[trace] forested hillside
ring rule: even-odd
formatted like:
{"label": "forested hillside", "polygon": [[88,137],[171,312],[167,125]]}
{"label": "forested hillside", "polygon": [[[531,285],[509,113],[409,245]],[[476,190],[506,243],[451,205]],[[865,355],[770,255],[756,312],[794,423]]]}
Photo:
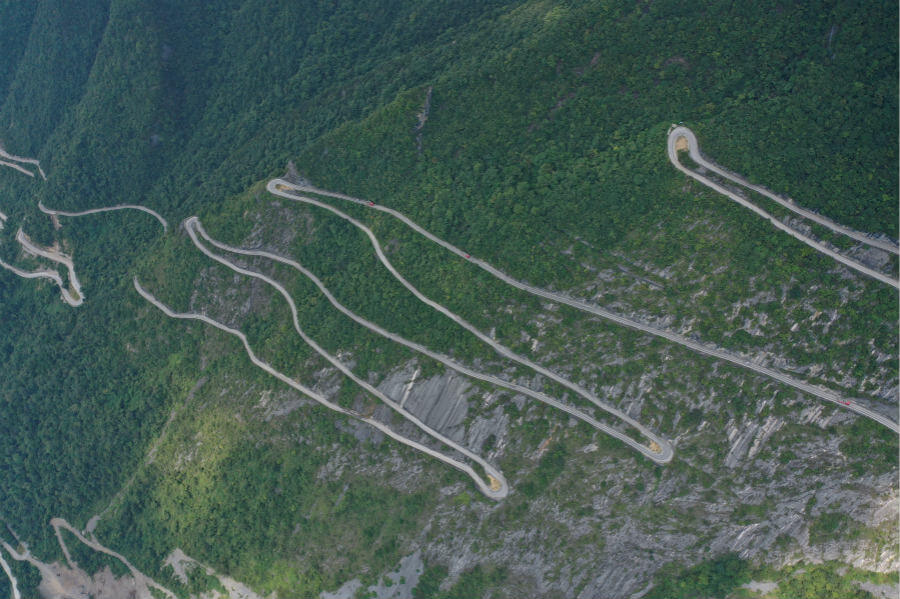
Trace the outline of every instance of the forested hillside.
{"label": "forested hillside", "polygon": [[[0,3],[0,143],[7,153],[39,159],[47,180],[0,166],[0,260],[31,271],[45,264],[22,253],[16,231],[71,254],[86,296],[82,307],[65,305],[51,282],[0,272],[0,538],[48,562],[64,559],[49,519],[60,516],[80,528],[97,514],[96,537],[182,597],[218,585],[198,569],[186,582],[162,562],[177,548],[267,597],[314,596],[357,580],[347,595],[388,597],[394,584],[418,596],[628,596],[656,583],[655,593],[730,593],[751,580],[777,580],[782,597],[838,578],[856,594],[859,581],[896,585],[897,537],[897,436],[885,427],[762,375],[517,290],[365,205],[318,196],[371,228],[395,267],[427,296],[461,315],[490,338],[576,381],[674,444],[673,462],[659,465],[583,423],[515,393],[470,380],[347,319],[298,271],[258,259],[243,262],[283,282],[297,302],[298,320],[308,334],[372,384],[412,389],[413,404],[437,389],[464,407],[446,431],[504,471],[512,492],[499,503],[481,496],[466,475],[318,405],[253,366],[237,339],[203,325],[169,319],[134,291],[133,276],[176,311],[205,313],[243,332],[262,359],[345,407],[384,417],[375,398],[341,375],[296,335],[286,303],[271,288],[213,263],[193,246],[181,222],[196,214],[212,236],[231,245],[266,249],[301,262],[353,313],[471,367],[580,405],[575,393],[502,356],[412,295],[379,263],[368,237],[330,212],[266,193],[265,182],[281,175],[398,210],[429,231],[521,281],[564,293],[804,379],[897,420],[897,290],[845,268],[675,170],[666,155],[667,131],[674,122],[690,126],[710,159],[843,225],[893,241],[898,237],[897,5],[891,2],[451,1],[342,2],[41,0]],[[170,224],[167,232],[147,214],[127,210],[51,221],[38,204],[65,211],[134,203],[157,210]],[[838,240],[814,228],[812,233],[897,278],[897,256]],[[34,596],[40,572],[5,553],[24,596]],[[80,545],[73,559],[88,573],[120,564]],[[389,578],[403,558],[421,565],[417,573]],[[794,564],[827,561],[805,577]]]}

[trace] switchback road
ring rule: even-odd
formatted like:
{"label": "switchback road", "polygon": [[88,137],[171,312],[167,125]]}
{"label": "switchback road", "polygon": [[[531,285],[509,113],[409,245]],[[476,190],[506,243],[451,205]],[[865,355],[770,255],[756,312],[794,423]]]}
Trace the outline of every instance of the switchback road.
{"label": "switchback road", "polygon": [[[0,144],[0,158],[15,162],[18,162],[28,164],[32,164],[36,166],[42,178],[46,180],[47,178],[40,165],[39,161],[35,159],[22,157],[7,153],[4,148]],[[23,169],[19,166],[11,164],[8,162],[0,162],[1,163],[7,166],[11,166],[20,170],[32,177],[35,175],[31,172]]]}
{"label": "switchback road", "polygon": [[835,231],[867,245],[900,255],[900,249],[896,244],[869,235],[839,224],[815,212],[806,209],[798,205],[792,200],[788,198],[783,198],[763,187],[754,184],[737,174],[726,170],[716,164],[709,161],[700,153],[698,143],[695,136],[691,130],[683,126],[674,126],[669,133],[669,157],[678,170],[683,170],[677,160],[677,152],[673,153],[674,146],[679,138],[684,138],[688,144],[689,155],[695,163],[729,180],[754,191],[772,200],[797,214]]}
{"label": "switchback road", "polygon": [[[361,223],[328,203],[296,193],[305,192],[341,199],[358,205],[390,214],[423,236],[460,257],[472,263],[501,280],[519,289],[554,302],[561,303],[630,328],[668,340],[702,354],[734,364],[783,383],[799,390],[876,421],[900,434],[900,428],[896,422],[853,401],[845,398],[836,392],[808,383],[774,369],[757,364],[748,359],[715,347],[711,347],[679,334],[652,326],[623,316],[598,306],[558,293],[545,290],[514,279],[485,262],[472,256],[453,245],[435,236],[395,210],[343,194],[318,189],[310,186],[293,184],[279,177],[268,182],[267,190],[274,195],[324,208],[359,227],[368,235],[380,259],[395,277],[423,301],[439,309],[438,305],[424,297],[399,275],[384,255],[377,240],[370,230]],[[471,331],[470,325],[451,313],[449,316]],[[474,332],[481,339],[483,334]]]}
{"label": "switchback road", "polygon": [[679,139],[685,139],[688,144],[689,155],[696,163],[730,180],[762,194],[789,209],[831,229],[874,247],[895,253],[898,251],[896,247],[881,240],[869,238],[863,234],[841,226],[825,218],[797,206],[792,202],[787,202],[764,188],[750,183],[736,175],[729,173],[703,158],[699,151],[698,143],[692,131],[686,127],[678,126],[670,130],[667,145],[669,159],[676,168],[697,181],[756,213],[766,219],[774,226],[823,254],[828,256],[850,268],[900,290],[900,282],[843,255],[790,227],[753,203],[718,183],[686,167],[679,162],[676,146]]}
{"label": "switchback road", "polygon": [[[648,431],[644,433],[650,440],[662,449],[659,453],[618,430],[607,425],[571,406],[533,389],[473,370],[455,361],[448,356],[431,350],[422,345],[390,332],[376,324],[361,317],[341,304],[316,276],[297,262],[265,251],[239,248],[222,243],[209,236],[198,221],[194,221],[192,228],[204,240],[220,250],[247,256],[263,257],[292,267],[314,283],[333,306],[349,318],[373,332],[431,358],[464,375],[480,380],[529,396],[579,419],[599,430],[622,441],[657,463],[666,463],[672,459],[673,449],[668,441]],[[625,422],[632,424],[634,420],[626,416]]]}
{"label": "switchback road", "polygon": [[277,370],[257,357],[244,334],[240,331],[229,327],[202,314],[194,313],[176,313],[143,288],[135,277],[134,282],[135,288],[140,295],[170,318],[189,320],[198,320],[236,337],[241,341],[248,356],[255,365],[276,378],[326,407],[332,410],[367,423],[397,441],[433,457],[467,474],[475,481],[482,493],[493,499],[503,499],[508,493],[508,486],[502,474],[489,465],[485,469],[488,476],[495,479],[486,483],[470,465],[451,458],[416,441],[406,438],[375,419],[345,408],[331,402],[322,395]]}
{"label": "switchback road", "polygon": [[[671,457],[671,447],[667,441],[657,436],[644,426],[614,406],[601,400],[590,391],[498,343],[464,319],[423,294],[396,270],[385,254],[377,238],[371,230],[359,221],[327,203],[309,197],[291,193],[292,186],[283,180],[275,179],[267,184],[267,191],[281,197],[321,207],[348,221],[366,234],[372,244],[378,258],[381,262],[397,280],[422,302],[443,314],[471,333],[477,338],[488,345],[499,354],[540,374],[569,389],[595,405],[634,427],[659,447],[658,451],[652,448],[650,452],[663,461],[669,461]],[[468,259],[468,254],[426,232],[428,237],[445,247],[452,248]],[[358,201],[365,205],[371,203]]]}
{"label": "switchback road", "polygon": [[[26,252],[45,258],[63,265],[68,269],[69,282],[73,291],[68,293],[63,286],[60,279],[58,283],[63,291],[63,296],[70,305],[74,306],[81,305],[84,300],[84,296],[80,282],[77,277],[72,259],[68,256],[60,251],[56,247],[46,248],[34,244],[21,228],[17,232],[16,239]],[[56,272],[54,271],[42,271],[45,273]],[[37,276],[47,276],[45,274]]]}
{"label": "switchback road", "polygon": [[[110,556],[118,560],[128,569],[135,581],[143,585],[145,589],[152,588],[163,594],[170,599],[178,599],[175,594],[133,566],[128,559],[117,552],[106,547],[95,540],[86,538],[82,533],[62,518],[52,518],[50,522],[56,533],[57,538],[67,560],[72,565],[67,546],[62,537],[60,530],[65,529],[75,536],[81,543],[96,551]],[[148,590],[147,597],[154,597]]]}
{"label": "switchback road", "polygon": [[168,229],[168,223],[164,217],[154,210],[144,206],[138,205],[125,204],[108,207],[98,208],[77,212],[73,212],[57,210],[46,208],[39,200],[38,207],[44,214],[71,217],[76,217],[121,210],[135,210],[142,211],[151,215],[158,220],[166,232]]}
{"label": "switchback road", "polygon": [[82,296],[75,297],[65,286],[61,276],[57,270],[43,268],[35,271],[25,271],[7,263],[0,258],[0,266],[23,278],[29,279],[42,278],[53,280],[60,289],[63,300],[72,307],[80,306],[84,301]]}
{"label": "switchback road", "polygon": [[306,334],[300,326],[297,308],[290,293],[279,283],[266,275],[239,266],[212,252],[199,241],[197,234],[202,228],[197,217],[190,217],[184,223],[185,228],[196,247],[209,258],[236,272],[265,282],[281,294],[289,305],[295,330],[307,345],[355,383],[390,407],[395,412],[435,439],[479,464],[484,470],[496,480],[502,482],[503,478],[496,469],[476,454],[430,427],[375,387],[359,377],[342,362],[328,352]]}

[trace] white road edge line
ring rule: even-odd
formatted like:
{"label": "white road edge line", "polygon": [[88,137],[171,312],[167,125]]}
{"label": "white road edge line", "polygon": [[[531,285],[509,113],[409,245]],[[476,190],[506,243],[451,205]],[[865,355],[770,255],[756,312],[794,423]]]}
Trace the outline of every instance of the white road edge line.
{"label": "white road edge line", "polygon": [[12,599],[22,599],[17,584],[17,580],[12,571],[10,566],[3,556],[2,551],[0,551],[0,566],[6,574],[10,581],[12,593]]}
{"label": "white road edge line", "polygon": [[234,336],[240,340],[249,358],[255,365],[281,381],[328,408],[332,410],[367,423],[397,441],[431,456],[469,475],[487,497],[498,500],[508,496],[508,486],[502,474],[492,468],[486,469],[489,476],[493,475],[498,483],[496,490],[484,482],[472,467],[451,458],[420,443],[402,436],[380,422],[342,407],[329,401],[325,397],[275,369],[257,357],[244,334],[240,331],[229,327],[202,314],[192,313],[176,313],[143,288],[135,277],[134,282],[135,288],[140,295],[170,318],[186,320],[198,320]]}
{"label": "white road edge line", "polygon": [[168,224],[167,220],[154,210],[145,206],[128,204],[123,204],[114,206],[91,209],[78,212],[74,212],[57,210],[46,208],[39,200],[38,207],[44,214],[71,217],[77,217],[94,214],[128,209],[141,211],[150,214],[160,222],[164,229],[164,231],[168,231]]}
{"label": "white road edge line", "polygon": [[[397,271],[385,254],[377,238],[369,228],[359,221],[327,203],[305,196],[288,193],[283,189],[291,189],[290,184],[280,179],[273,179],[267,185],[267,190],[274,195],[324,208],[351,223],[366,234],[376,252],[377,257],[396,279],[418,299],[452,320],[503,356],[531,369],[540,374],[569,389],[595,405],[630,425],[661,448],[659,452],[655,452],[645,447],[644,453],[649,457],[666,458],[671,450],[669,442],[652,432],[646,427],[617,408],[601,400],[597,396],[567,379],[498,343],[461,317],[423,294]],[[427,236],[443,246],[448,246],[464,257],[469,255],[426,232]]]}
{"label": "white road edge line", "polygon": [[[687,140],[689,145],[689,154],[692,160],[726,178],[756,191],[794,211],[794,205],[786,203],[770,192],[748,182],[717,167],[703,158],[700,153],[696,138],[691,130],[680,125],[669,132],[667,146],[669,159],[676,168],[697,181],[749,209],[770,222],[773,226],[783,231],[819,252],[826,255],[850,268],[900,290],[900,282],[880,272],[870,268],[831,249],[785,224],[766,211],[744,198],[714,181],[687,168],[679,162],[675,147],[678,139],[683,138]],[[851,231],[827,220],[820,217],[812,219],[818,223],[863,242],[885,249],[873,240],[864,241],[864,234],[851,235],[846,231]],[[888,251],[897,252],[892,246]],[[805,211],[813,216],[819,215]]]}
{"label": "white road edge line", "polygon": [[[900,434],[900,425],[887,417],[846,399],[838,393],[802,381],[771,368],[765,367],[721,349],[710,347],[678,334],[625,317],[596,305],[561,294],[548,291],[514,279],[485,262],[471,256],[449,243],[435,236],[395,210],[343,194],[328,191],[309,186],[293,184],[277,177],[267,183],[267,190],[274,195],[319,206],[355,223],[359,222],[329,204],[308,197],[297,195],[288,191],[303,191],[341,199],[392,215],[420,234],[479,267],[503,281],[521,290],[601,317],[624,326],[666,339],[702,354],[732,363],[786,384],[799,390],[874,420]],[[368,234],[375,245],[380,259],[383,254],[370,230]],[[365,231],[369,230],[360,224]]]}
{"label": "white road edge line", "polygon": [[222,243],[210,237],[198,221],[196,225],[197,233],[206,241],[218,249],[247,256],[263,257],[290,266],[302,274],[312,282],[336,309],[354,321],[375,333],[433,359],[466,376],[487,382],[531,397],[579,419],[599,430],[622,441],[654,461],[661,464],[669,462],[674,454],[671,444],[654,435],[650,439],[661,447],[659,454],[621,432],[599,421],[576,408],[551,397],[539,391],[487,374],[473,370],[445,355],[391,332],[351,311],[337,300],[327,287],[311,272],[295,261],[266,251],[242,249]]}
{"label": "white road edge line", "polygon": [[[764,187],[752,183],[743,177],[705,159],[701,153],[695,135],[688,127],[673,125],[669,133],[669,138],[684,137],[689,143],[689,155],[694,162],[744,187],[751,189],[799,215],[814,221],[834,231],[876,248],[900,255],[900,247],[888,241],[871,237],[867,234],[839,224],[817,213],[802,207],[789,198],[783,198]],[[678,160],[676,151],[675,160]]]}
{"label": "white road edge line", "polygon": [[[399,404],[372,385],[359,377],[342,362],[325,350],[304,332],[300,326],[297,307],[290,294],[280,283],[265,275],[236,265],[206,248],[198,239],[196,229],[203,229],[197,217],[190,217],[184,221],[184,225],[192,241],[200,251],[213,260],[236,272],[265,282],[281,294],[287,302],[291,312],[294,328],[306,344],[358,385],[379,399],[393,410],[430,436],[476,462],[490,474],[498,473],[497,469],[475,453],[445,436],[429,426],[412,414],[402,408]],[[493,476],[498,480],[502,480],[503,476]]]}

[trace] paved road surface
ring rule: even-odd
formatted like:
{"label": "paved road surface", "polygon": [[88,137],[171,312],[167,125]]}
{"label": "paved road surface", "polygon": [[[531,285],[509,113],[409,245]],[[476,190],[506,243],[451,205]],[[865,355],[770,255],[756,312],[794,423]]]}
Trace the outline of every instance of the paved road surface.
{"label": "paved road surface", "polygon": [[12,168],[17,170],[25,174],[30,177],[34,178],[34,173],[28,170],[17,164],[11,162],[0,160],[0,165]]}
{"label": "paved road surface", "polygon": [[35,271],[25,271],[7,263],[0,258],[0,266],[23,278],[29,279],[40,278],[46,278],[55,282],[60,289],[64,301],[72,307],[80,306],[83,302],[83,297],[79,296],[76,300],[65,286],[60,274],[57,270],[43,268]]}
{"label": "paved road surface", "polygon": [[[40,165],[39,161],[35,159],[22,157],[9,154],[0,145],[0,158],[17,162],[29,164],[33,164],[37,167],[40,174],[45,181],[47,178]],[[4,162],[3,164],[17,168],[30,176],[34,177],[33,173],[26,171],[20,167]]]}
{"label": "paved road surface", "polygon": [[378,334],[427,356],[462,374],[527,395],[563,411],[625,442],[659,463],[670,461],[672,453],[670,445],[663,439],[651,433],[650,440],[665,448],[661,454],[653,451],[617,430],[613,429],[578,410],[543,393],[499,378],[470,369],[447,356],[430,350],[422,345],[390,332],[352,312],[338,301],[317,277],[297,262],[262,250],[251,250],[233,247],[215,240],[209,236],[198,222],[195,230],[206,241],[221,250],[244,255],[264,257],[290,266],[299,271],[316,285],[334,307],[356,322]]}
{"label": "paved road surface", "polygon": [[[662,461],[671,460],[671,448],[668,442],[656,435],[644,426],[614,406],[601,400],[593,393],[500,344],[495,341],[458,315],[424,295],[397,271],[384,253],[374,233],[362,223],[327,203],[305,196],[290,193],[290,184],[279,179],[268,182],[267,188],[269,192],[284,198],[314,205],[326,209],[353,224],[368,236],[379,259],[397,280],[421,301],[445,315],[488,345],[499,354],[531,369],[565,387],[604,410],[634,427],[644,435],[658,443],[661,448],[659,452],[649,452],[659,458],[669,458]],[[428,233],[428,237],[447,247],[457,249]],[[466,257],[468,255],[456,250]]]}
{"label": "paved road surface", "polygon": [[20,227],[15,238],[26,251],[33,254],[64,265],[68,270],[69,282],[77,297],[77,299],[60,284],[64,298],[70,305],[74,306],[81,305],[84,300],[84,295],[79,281],[76,274],[73,261],[70,257],[55,249],[44,248],[33,243]]}
{"label": "paved road surface", "polygon": [[0,551],[0,565],[7,576],[9,578],[12,592],[12,599],[22,599],[17,585],[17,580],[12,571],[8,563],[3,556],[2,551]]}
{"label": "paved road surface", "polygon": [[200,321],[239,338],[250,359],[255,365],[281,381],[328,408],[367,423],[397,441],[429,455],[469,475],[476,483],[485,495],[494,499],[501,499],[508,494],[508,486],[502,474],[492,468],[487,473],[494,476],[499,484],[493,486],[484,482],[471,466],[453,459],[420,443],[402,436],[384,424],[372,418],[344,408],[329,401],[325,397],[275,369],[258,358],[252,349],[245,335],[240,331],[229,327],[202,314],[192,313],[176,313],[144,289],[135,278],[134,283],[135,288],[141,296],[171,318]]}
{"label": "paved road surface", "polygon": [[[102,545],[95,540],[84,537],[81,532],[69,524],[64,518],[52,518],[50,524],[54,529],[67,561],[72,565],[68,550],[59,529],[65,529],[75,536],[80,542],[94,550],[116,558],[128,569],[135,581],[143,585],[147,588],[152,588],[162,593],[170,599],[178,599],[176,595],[137,569],[122,555]],[[147,596],[151,598],[154,596],[147,591]]]}
{"label": "paved road surface", "polygon": [[865,244],[896,254],[900,254],[900,248],[889,241],[873,237],[867,234],[839,224],[821,215],[797,205],[793,200],[780,197],[764,187],[756,185],[737,174],[726,170],[719,166],[705,159],[699,150],[698,142],[692,131],[686,127],[677,126],[670,129],[669,136],[670,143],[669,158],[678,167],[677,154],[672,152],[672,143],[682,137],[687,140],[689,147],[689,154],[692,160],[699,165],[719,175],[765,196],[786,208],[834,231],[845,235]]}
{"label": "paved road surface", "polygon": [[151,215],[157,219],[163,227],[165,232],[168,230],[168,223],[164,217],[154,210],[144,206],[125,204],[108,207],[98,208],[77,212],[60,211],[47,208],[39,201],[38,206],[41,211],[46,214],[70,217],[76,217],[101,213],[128,209],[142,211]]}
{"label": "paved road surface", "polygon": [[[774,226],[818,251],[855,270],[879,281],[900,289],[900,281],[894,279],[830,249],[826,246],[790,227],[748,200],[710,179],[683,166],[679,161],[675,147],[678,139],[683,138],[688,141],[690,158],[704,167],[767,196],[784,206],[796,211],[794,203],[788,203],[769,192],[719,168],[707,161],[700,155],[696,137],[688,128],[678,126],[672,129],[668,136],[668,156],[673,165],[679,170],[696,180],[765,218]],[[888,245],[890,251],[897,252],[896,248],[876,240],[866,238],[864,234],[854,232],[853,238],[879,247]],[[822,217],[816,217],[815,221],[847,235],[851,230],[841,227]]]}
{"label": "paved road surface", "polygon": [[651,442],[655,442],[662,448],[661,452],[655,452],[646,445],[642,444],[623,433],[597,420],[574,407],[553,398],[543,393],[518,384],[509,382],[494,376],[473,370],[455,361],[448,356],[431,350],[422,345],[390,332],[376,324],[361,317],[341,304],[316,276],[297,262],[265,251],[239,248],[222,243],[209,236],[197,220],[192,227],[207,243],[221,250],[242,255],[263,257],[290,266],[312,281],[335,308],[357,323],[382,336],[429,357],[464,375],[496,385],[528,396],[567,413],[620,440],[658,463],[666,463],[673,458],[673,450],[670,443],[653,433],[647,435]]}
{"label": "paved road surface", "polygon": [[[299,190],[341,199],[390,214],[420,234],[479,267],[501,280],[528,293],[590,313],[624,326],[666,339],[705,355],[729,362],[778,381],[841,407],[872,419],[899,433],[900,428],[896,422],[878,413],[863,407],[836,392],[810,384],[774,369],[760,365],[740,356],[715,347],[710,347],[687,337],[628,318],[598,306],[558,293],[547,291],[517,280],[479,259],[472,257],[455,246],[433,235],[397,211],[346,195],[317,189],[313,187],[293,184],[282,179],[272,179],[266,188],[272,194],[322,207],[354,223],[359,223],[327,203],[293,193]],[[371,232],[366,228],[380,258],[384,255]]]}
{"label": "paved road surface", "polygon": [[[0,266],[23,278],[46,278],[55,282],[60,289],[64,301],[72,307],[76,307],[84,304],[84,294],[74,268],[74,264],[70,257],[58,251],[41,247],[34,244],[20,228],[17,234],[16,239],[27,252],[43,257],[62,264],[68,268],[70,283],[75,292],[74,294],[65,286],[61,276],[57,270],[44,268],[33,271],[25,271],[0,260]],[[122,205],[88,210],[80,212],[70,212],[48,209],[39,201],[39,209],[46,214],[75,217],[112,211],[128,209],[140,210],[152,215],[162,224],[165,232],[168,228],[168,223],[160,214],[153,210],[142,206],[134,205]],[[0,211],[0,228],[2,228],[2,221],[6,221],[7,216]]]}
{"label": "paved road surface", "polygon": [[200,251],[213,260],[240,274],[264,281],[279,292],[287,302],[291,312],[294,328],[306,344],[358,385],[376,397],[401,416],[435,439],[461,453],[481,466],[497,480],[503,480],[497,470],[482,458],[465,447],[444,436],[404,409],[395,401],[366,381],[355,375],[352,370],[324,349],[304,332],[300,326],[298,312],[291,295],[280,283],[265,275],[239,266],[212,252],[199,241],[197,234],[202,228],[197,217],[190,217],[184,221],[184,225],[192,241]]}
{"label": "paved road surface", "polygon": [[29,549],[23,543],[18,546],[23,549],[22,553],[8,544],[5,540],[0,540],[0,546],[7,551],[14,560],[19,561],[25,561],[37,569],[40,573],[43,580],[55,581],[56,577],[54,570],[48,565],[32,556]]}

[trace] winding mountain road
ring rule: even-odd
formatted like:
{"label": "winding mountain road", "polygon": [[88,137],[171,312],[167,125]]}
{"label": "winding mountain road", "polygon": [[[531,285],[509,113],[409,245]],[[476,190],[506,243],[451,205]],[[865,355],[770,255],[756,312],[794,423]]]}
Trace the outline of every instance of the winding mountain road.
{"label": "winding mountain road", "polygon": [[[0,144],[0,158],[10,161],[28,164],[32,164],[36,166],[42,178],[46,180],[47,178],[40,165],[39,161],[35,159],[22,157],[7,153],[4,148]],[[25,172],[30,176],[34,177],[34,174],[8,162],[3,162],[4,165],[11,166]]]}
{"label": "winding mountain road", "polygon": [[8,161],[0,160],[0,166],[4,166],[12,168],[19,171],[28,176],[33,178],[35,176],[34,173],[17,164]]}
{"label": "winding mountain road", "polygon": [[[84,586],[90,580],[90,576],[82,570],[72,560],[67,546],[61,534],[61,528],[69,531],[82,543],[93,550],[110,556],[118,560],[129,570],[136,585],[136,599],[155,599],[155,595],[149,589],[155,589],[169,599],[178,599],[174,593],[137,569],[122,555],[104,546],[95,540],[85,538],[81,533],[62,518],[52,518],[50,523],[54,530],[64,556],[72,571],[78,573],[82,576],[81,580],[75,579],[79,592],[77,597],[87,597],[88,593]],[[57,563],[46,563],[34,557],[26,545],[21,543],[24,552],[20,552],[9,545],[6,541],[0,540],[0,546],[8,552],[14,560],[27,562],[40,572],[43,584],[47,584],[52,590],[54,596],[65,597],[74,597],[70,593],[74,588],[65,588],[58,578],[61,571]],[[14,599],[18,599],[17,590],[14,586]]]}
{"label": "winding mountain road", "polygon": [[900,282],[880,272],[870,268],[831,249],[785,224],[763,209],[720,184],[682,165],[678,159],[677,143],[679,139],[685,139],[688,144],[689,155],[696,163],[725,178],[766,196],[787,208],[835,231],[867,244],[897,254],[897,247],[883,241],[869,238],[863,234],[837,224],[830,220],[784,200],[764,188],[750,183],[737,175],[728,172],[708,161],[700,154],[699,147],[695,136],[691,130],[681,125],[670,130],[667,142],[668,158],[676,168],[697,181],[756,213],[767,220],[774,226],[823,254],[828,256],[850,268],[900,290]]}
{"label": "winding mountain road", "polygon": [[229,327],[205,315],[196,313],[176,313],[143,288],[135,277],[134,282],[135,288],[140,295],[170,318],[186,320],[198,320],[236,337],[241,341],[248,356],[255,365],[276,378],[326,407],[332,410],[367,423],[397,441],[433,457],[469,475],[475,482],[483,494],[497,501],[507,496],[509,489],[507,482],[500,472],[474,454],[469,453],[484,469],[491,481],[486,483],[470,465],[451,458],[416,441],[404,437],[379,421],[333,403],[320,394],[282,373],[257,357],[250,345],[246,336],[240,331]]}
{"label": "winding mountain road", "polygon": [[670,160],[680,170],[685,170],[678,161],[676,145],[679,138],[684,138],[688,144],[689,155],[695,163],[729,180],[758,193],[801,216],[867,245],[895,254],[900,255],[900,247],[886,240],[872,237],[867,234],[839,224],[817,213],[802,207],[789,198],[783,198],[763,187],[752,183],[741,176],[725,169],[714,163],[709,161],[700,153],[698,143],[694,134],[689,128],[682,126],[674,126],[670,130],[668,137],[668,152]]}
{"label": "winding mountain road", "polygon": [[0,551],[0,566],[7,576],[10,582],[12,595],[12,599],[21,599],[21,595],[18,588],[18,582],[12,571],[10,566],[3,556],[2,551]]}
{"label": "winding mountain road", "polygon": [[[740,356],[715,347],[710,347],[679,334],[655,327],[560,293],[551,292],[514,279],[485,262],[470,255],[451,244],[435,236],[395,210],[343,194],[322,190],[309,186],[293,184],[283,179],[277,178],[268,182],[267,191],[277,196],[321,207],[347,220],[365,232],[370,239],[380,260],[398,280],[424,302],[440,310],[437,304],[426,298],[400,276],[384,255],[373,233],[361,223],[328,203],[295,193],[299,191],[332,197],[390,214],[420,234],[460,257],[472,263],[501,280],[519,289],[554,302],[561,303],[630,328],[668,340],[702,354],[734,364],[783,383],[794,388],[876,421],[900,434],[898,423],[882,415],[845,398],[836,392],[810,384],[772,368],[760,365]],[[447,315],[484,341],[483,333],[473,331],[474,327],[452,314]]]}
{"label": "winding mountain road", "polygon": [[29,279],[46,278],[54,281],[60,289],[63,300],[72,307],[80,306],[84,301],[82,296],[74,297],[65,286],[61,276],[57,270],[43,268],[35,271],[25,271],[7,263],[0,258],[0,267],[4,268],[23,278]]}
{"label": "winding mountain road", "polygon": [[[284,198],[321,207],[348,221],[366,234],[372,244],[378,258],[394,277],[418,299],[457,323],[502,356],[523,365],[565,387],[602,409],[634,427],[660,447],[659,452],[651,449],[651,453],[667,462],[671,459],[671,447],[669,443],[617,408],[603,401],[588,390],[500,344],[458,315],[423,294],[396,270],[385,254],[376,236],[366,225],[327,203],[305,196],[289,193],[291,185],[282,179],[275,179],[266,184],[269,192]],[[469,255],[422,229],[429,239],[471,260]],[[353,200],[368,206],[372,203]],[[397,212],[405,222],[411,222]]]}
{"label": "winding mountain road", "polygon": [[117,552],[106,547],[95,540],[86,538],[82,533],[62,518],[52,518],[50,522],[55,531],[59,542],[67,560],[72,565],[67,546],[62,537],[60,530],[65,529],[75,536],[81,543],[96,551],[110,556],[120,561],[129,571],[134,579],[148,588],[155,589],[171,599],[178,599],[175,594],[133,566],[128,559]]}
{"label": "winding mountain road", "polygon": [[[66,287],[58,270],[43,268],[33,271],[26,271],[18,268],[0,259],[0,266],[22,278],[31,279],[44,278],[52,280],[59,287],[63,300],[72,307],[78,307],[84,303],[83,293],[72,263],[71,259],[60,252],[39,247],[32,243],[20,227],[15,238],[27,253],[43,257],[64,265],[68,268],[72,292]],[[17,161],[36,165],[43,179],[47,179],[37,160],[10,155],[0,145],[0,157]],[[0,165],[13,168],[33,178],[34,173],[14,163],[0,159]],[[0,229],[3,229],[4,225],[8,218],[6,214],[0,211]]]}
{"label": "winding mountain road", "polygon": [[[72,306],[77,306],[82,304],[84,300],[84,295],[79,281],[77,277],[72,259],[68,256],[55,248],[45,248],[34,244],[21,228],[17,232],[16,239],[26,252],[45,258],[63,265],[68,269],[69,282],[75,293],[66,291],[61,282],[61,277],[58,284],[63,291],[63,295],[67,302]],[[43,271],[46,272],[56,272],[54,271]]]}
{"label": "winding mountain road", "polygon": [[76,217],[121,210],[136,210],[144,212],[151,215],[158,220],[163,227],[164,231],[168,231],[168,223],[164,217],[154,210],[144,206],[139,205],[123,204],[114,206],[91,209],[78,212],[73,212],[57,210],[46,208],[39,200],[38,207],[44,214],[71,217]]}
{"label": "winding mountain road", "polygon": [[[46,278],[52,280],[59,287],[64,301],[73,308],[84,304],[84,294],[79,280],[76,274],[72,258],[53,248],[44,248],[33,243],[20,227],[17,233],[16,239],[27,253],[45,258],[63,265],[68,269],[69,280],[72,290],[67,289],[58,270],[45,268],[32,271],[25,271],[5,262],[0,258],[0,266],[23,278],[33,279],[38,278]],[[113,211],[131,209],[147,213],[155,217],[163,227],[164,231],[168,231],[168,222],[157,212],[147,207],[136,205],[120,205],[75,212],[60,211],[47,208],[39,200],[38,207],[43,213],[55,216],[77,217]],[[0,212],[0,229],[7,216]]]}
{"label": "winding mountain road", "polygon": [[229,261],[205,247],[198,239],[197,232],[203,229],[197,217],[190,217],[184,221],[184,226],[192,241],[199,250],[211,259],[236,272],[265,282],[281,294],[287,302],[291,312],[294,328],[306,344],[327,361],[358,385],[376,397],[401,416],[409,421],[425,433],[476,462],[497,480],[502,480],[495,468],[467,448],[453,441],[432,428],[403,408],[395,401],[366,381],[358,377],[343,363],[324,349],[304,332],[300,326],[297,308],[290,294],[280,283],[261,273],[244,268]]}
{"label": "winding mountain road", "polygon": [[660,447],[662,451],[656,452],[625,434],[603,423],[575,408],[543,393],[500,378],[473,370],[445,355],[431,350],[422,345],[390,332],[378,325],[358,315],[339,302],[322,282],[311,272],[295,261],[266,251],[239,248],[225,244],[214,239],[205,231],[198,220],[193,220],[192,229],[209,244],[223,251],[248,256],[262,257],[291,267],[298,271],[313,283],[335,308],[352,320],[379,335],[433,359],[463,375],[526,395],[562,411],[619,440],[656,462],[661,464],[669,462],[674,454],[671,444],[664,439],[643,428],[635,421],[626,415],[625,422],[634,426]]}
{"label": "winding mountain road", "polygon": [[44,580],[54,580],[56,577],[55,573],[49,564],[44,563],[33,556],[27,546],[22,545],[25,552],[21,553],[4,540],[0,540],[0,547],[6,550],[14,560],[21,562],[27,562],[38,570]]}

